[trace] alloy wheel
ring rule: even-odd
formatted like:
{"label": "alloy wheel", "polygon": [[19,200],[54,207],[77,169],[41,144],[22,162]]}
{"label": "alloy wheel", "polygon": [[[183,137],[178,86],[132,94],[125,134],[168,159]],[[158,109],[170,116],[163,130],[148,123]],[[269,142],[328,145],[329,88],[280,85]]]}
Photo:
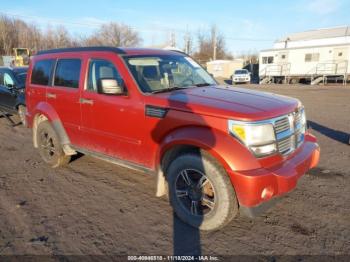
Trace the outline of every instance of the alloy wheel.
{"label": "alloy wheel", "polygon": [[209,214],[214,209],[216,204],[215,193],[214,188],[211,182],[201,171],[193,169],[183,169],[178,175],[176,179],[175,185],[176,193],[177,200],[181,203],[182,208],[183,208],[192,215],[197,216],[204,216]]}

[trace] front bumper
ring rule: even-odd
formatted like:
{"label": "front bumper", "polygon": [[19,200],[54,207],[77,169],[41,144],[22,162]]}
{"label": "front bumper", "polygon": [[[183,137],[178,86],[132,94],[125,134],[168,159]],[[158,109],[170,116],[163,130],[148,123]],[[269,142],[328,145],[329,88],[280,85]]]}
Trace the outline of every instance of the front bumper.
{"label": "front bumper", "polygon": [[310,169],[318,165],[320,153],[320,149],[314,138],[310,135],[306,135],[304,144],[295,151],[292,155],[288,157],[280,164],[267,168],[263,168],[247,171],[230,171],[229,173],[231,181],[235,189],[236,193],[241,209],[248,213],[254,209],[255,211],[251,213],[256,213],[255,210],[264,209],[260,207],[265,207],[270,205],[272,200],[294,189],[296,186],[298,179]]}
{"label": "front bumper", "polygon": [[233,77],[232,82],[237,83],[241,83],[250,82],[250,78],[240,77],[242,78],[237,77],[239,78],[234,78]]}

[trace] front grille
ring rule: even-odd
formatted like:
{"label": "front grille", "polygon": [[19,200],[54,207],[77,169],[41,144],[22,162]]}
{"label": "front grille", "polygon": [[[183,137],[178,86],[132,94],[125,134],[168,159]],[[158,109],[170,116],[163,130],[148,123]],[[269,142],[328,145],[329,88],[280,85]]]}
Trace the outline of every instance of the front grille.
{"label": "front grille", "polygon": [[304,114],[303,109],[302,109],[279,118],[274,121],[274,126],[277,139],[277,146],[279,153],[283,155],[287,155],[291,153],[296,149],[302,144],[304,140],[304,136],[305,128],[302,124],[302,115]]}
{"label": "front grille", "polygon": [[275,132],[277,133],[281,133],[290,129],[290,122],[288,116],[284,117],[280,119],[275,121]]}
{"label": "front grille", "polygon": [[301,111],[297,111],[295,114],[294,121],[296,127],[297,127],[298,129],[301,124],[302,117],[302,113]]}
{"label": "front grille", "polygon": [[292,137],[288,137],[279,141],[278,142],[277,144],[279,152],[283,155],[290,153],[290,152],[293,148],[293,137],[291,136]]}

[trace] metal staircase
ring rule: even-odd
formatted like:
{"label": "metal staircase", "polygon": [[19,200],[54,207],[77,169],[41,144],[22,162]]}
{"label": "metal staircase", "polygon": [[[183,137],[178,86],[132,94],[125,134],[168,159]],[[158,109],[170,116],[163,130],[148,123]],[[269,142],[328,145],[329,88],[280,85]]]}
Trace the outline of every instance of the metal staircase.
{"label": "metal staircase", "polygon": [[274,82],[274,78],[279,77],[281,77],[285,79],[283,80],[287,80],[290,73],[290,69],[291,65],[290,63],[285,63],[281,64],[278,64],[268,65],[263,69],[259,72],[260,82],[258,83],[262,84],[266,84]]}
{"label": "metal staircase", "polygon": [[313,69],[309,71],[310,79],[310,84],[312,85],[316,85],[322,82],[327,85],[327,81],[332,79],[338,81],[339,79],[343,81],[343,85],[346,85],[348,78],[348,71],[347,73],[348,65],[348,61],[346,60],[337,61],[331,60],[333,61],[330,61],[319,63]]}
{"label": "metal staircase", "polygon": [[317,76],[317,77],[312,80],[311,79],[310,85],[316,85],[322,82],[325,82],[325,77],[323,76]]}

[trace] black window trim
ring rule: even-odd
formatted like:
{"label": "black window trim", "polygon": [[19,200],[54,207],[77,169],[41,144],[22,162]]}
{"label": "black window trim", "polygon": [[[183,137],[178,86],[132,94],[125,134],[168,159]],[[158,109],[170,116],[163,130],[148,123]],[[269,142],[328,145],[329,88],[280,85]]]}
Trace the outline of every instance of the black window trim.
{"label": "black window trim", "polygon": [[[67,58],[65,57],[63,58],[55,58],[54,61],[55,59],[54,65],[51,76],[49,77],[51,78],[49,82],[50,86],[49,84],[50,87],[61,88],[71,89],[75,90],[79,90],[80,86],[79,86],[81,78],[81,71],[83,67],[83,59],[80,57],[71,57]],[[78,86],[77,88],[64,86],[55,85],[55,78],[57,67],[57,65],[60,60],[80,60],[80,69],[79,73]]]}
{"label": "black window trim", "polygon": [[53,70],[51,72],[49,81],[49,85],[47,86],[52,87],[54,86],[54,77],[56,70],[58,58],[54,58],[53,61],[54,59]]}

